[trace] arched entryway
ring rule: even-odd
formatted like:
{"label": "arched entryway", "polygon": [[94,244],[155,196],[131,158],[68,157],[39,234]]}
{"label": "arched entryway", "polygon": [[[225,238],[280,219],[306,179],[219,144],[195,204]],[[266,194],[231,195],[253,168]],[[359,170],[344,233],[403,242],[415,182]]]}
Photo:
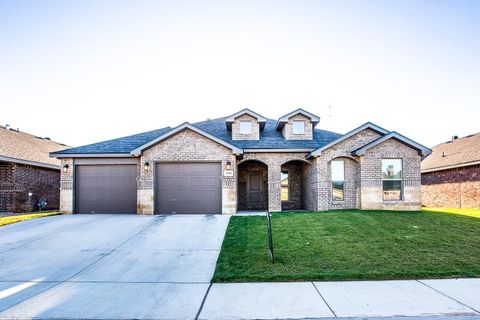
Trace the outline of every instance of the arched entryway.
{"label": "arched entryway", "polygon": [[238,210],[267,210],[268,206],[268,166],[263,162],[256,160],[247,160],[242,162],[238,166],[238,184],[237,188],[238,192]]}
{"label": "arched entryway", "polygon": [[303,160],[291,160],[281,165],[281,211],[298,210],[307,210],[307,193],[309,186],[307,185],[309,180],[309,173],[310,163]]}

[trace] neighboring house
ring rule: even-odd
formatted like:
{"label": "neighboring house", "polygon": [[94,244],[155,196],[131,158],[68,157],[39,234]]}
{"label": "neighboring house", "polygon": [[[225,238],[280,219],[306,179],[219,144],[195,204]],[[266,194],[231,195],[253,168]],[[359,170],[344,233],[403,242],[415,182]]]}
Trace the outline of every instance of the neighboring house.
{"label": "neighboring house", "polygon": [[28,212],[33,210],[37,210],[36,203],[42,198],[47,201],[47,207],[44,209],[59,209],[60,177],[60,161],[49,157],[49,153],[61,149],[65,149],[66,145],[52,141],[48,138],[38,137],[18,130],[10,129],[6,127],[0,126],[0,212]]}
{"label": "neighboring house", "polygon": [[433,153],[422,161],[422,200],[424,206],[433,207],[468,208],[480,208],[480,133],[476,133],[465,137],[459,138],[455,135],[451,140],[433,147]]}
{"label": "neighboring house", "polygon": [[429,149],[395,132],[391,132],[371,123],[367,123],[343,135],[316,128],[321,118],[300,108],[276,120],[268,119],[246,108],[230,116],[191,124],[185,123],[175,128],[166,128],[53,153],[50,156],[60,158],[66,171],[62,173],[61,210],[68,213],[119,212],[145,214],[172,213],[214,213],[233,214],[240,210],[322,210],[347,208],[402,210],[417,210],[421,209],[420,170],[421,157],[430,153]]}

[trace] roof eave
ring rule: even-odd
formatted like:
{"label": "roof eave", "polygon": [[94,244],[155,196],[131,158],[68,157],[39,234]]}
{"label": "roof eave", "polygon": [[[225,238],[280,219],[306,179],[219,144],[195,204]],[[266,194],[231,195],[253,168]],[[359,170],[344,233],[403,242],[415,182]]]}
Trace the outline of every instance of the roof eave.
{"label": "roof eave", "polygon": [[120,158],[133,157],[135,156],[130,153],[49,153],[50,157],[55,158]]}
{"label": "roof eave", "polygon": [[9,162],[20,164],[28,165],[45,168],[52,169],[60,170],[62,166],[47,163],[30,160],[16,158],[4,156],[0,156],[0,161]]}
{"label": "roof eave", "polygon": [[477,161],[473,161],[464,163],[443,166],[431,168],[421,170],[421,173],[427,173],[432,172],[445,170],[459,168],[476,165],[480,164],[480,160],[475,160]]}

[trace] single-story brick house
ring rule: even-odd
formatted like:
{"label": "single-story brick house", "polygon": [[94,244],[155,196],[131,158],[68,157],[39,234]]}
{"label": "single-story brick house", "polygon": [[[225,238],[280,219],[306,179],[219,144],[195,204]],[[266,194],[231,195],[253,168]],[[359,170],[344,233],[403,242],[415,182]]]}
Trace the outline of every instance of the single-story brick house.
{"label": "single-story brick house", "polygon": [[48,153],[64,149],[68,146],[52,141],[48,138],[39,137],[3,126],[0,126],[0,212],[27,212],[38,209],[35,206],[39,199],[44,199],[48,202],[46,209],[58,209],[59,207],[61,161],[50,157]]}
{"label": "single-story brick house", "polygon": [[371,123],[367,123],[343,135],[316,128],[320,121],[319,117],[302,109],[296,110],[275,120],[268,119],[247,108],[227,117],[209,120],[192,124],[186,123],[174,128],[166,128],[53,153],[50,155],[62,159],[61,198],[61,210],[67,213],[119,212],[145,214],[184,213],[212,213],[233,214],[240,210],[323,210],[342,208],[417,210],[421,209],[420,172],[421,157],[430,154],[429,149],[395,132],[389,131]]}
{"label": "single-story brick house", "polygon": [[421,167],[422,187],[422,200],[424,206],[433,207],[464,208],[480,208],[480,133],[476,133],[460,138],[453,136],[451,140],[440,144],[432,148],[432,154],[422,161]]}

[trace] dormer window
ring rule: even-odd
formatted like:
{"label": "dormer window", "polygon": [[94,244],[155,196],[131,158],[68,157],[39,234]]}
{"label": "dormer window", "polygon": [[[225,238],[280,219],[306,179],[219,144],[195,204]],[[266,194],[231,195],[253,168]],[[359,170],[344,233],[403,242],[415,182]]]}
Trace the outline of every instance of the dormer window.
{"label": "dormer window", "polygon": [[281,131],[283,137],[287,140],[313,140],[313,128],[319,123],[320,119],[319,117],[302,109],[298,109],[290,113],[279,118],[276,124],[275,130]]}
{"label": "dormer window", "polygon": [[305,122],[300,120],[294,120],[293,123],[293,134],[305,134]]}
{"label": "dormer window", "polygon": [[264,128],[266,124],[267,119],[252,111],[246,108],[230,116],[226,117],[225,121],[227,129],[231,132],[232,140],[260,140],[260,133]]}
{"label": "dormer window", "polygon": [[240,129],[239,127],[240,134],[251,134],[252,132],[252,125],[251,121],[240,121]]}

